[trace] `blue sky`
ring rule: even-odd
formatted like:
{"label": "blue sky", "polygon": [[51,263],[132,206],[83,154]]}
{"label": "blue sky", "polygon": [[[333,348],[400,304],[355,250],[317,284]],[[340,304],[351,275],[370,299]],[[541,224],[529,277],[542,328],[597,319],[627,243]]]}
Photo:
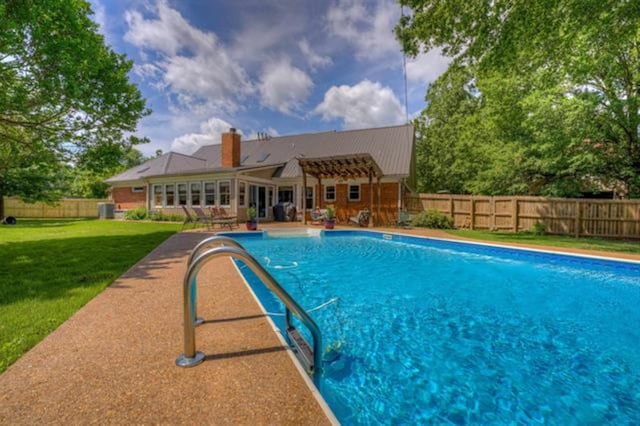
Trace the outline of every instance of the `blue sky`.
{"label": "blue sky", "polygon": [[[405,123],[404,92],[401,51],[392,31],[400,15],[400,7],[392,0],[357,1],[349,0],[318,1],[308,0],[273,1],[261,0],[224,1],[118,0],[91,0],[97,21],[108,43],[134,61],[135,65],[131,78],[139,87],[154,112],[139,123],[138,134],[149,137],[152,143],[138,147],[147,155],[158,149],[190,153],[203,144],[219,143],[220,133],[232,126],[240,130],[245,138],[255,137],[256,132],[282,135],[317,131],[362,128]],[[425,107],[424,98],[427,85],[446,69],[448,61],[435,50],[407,60],[409,116],[413,116]]]}

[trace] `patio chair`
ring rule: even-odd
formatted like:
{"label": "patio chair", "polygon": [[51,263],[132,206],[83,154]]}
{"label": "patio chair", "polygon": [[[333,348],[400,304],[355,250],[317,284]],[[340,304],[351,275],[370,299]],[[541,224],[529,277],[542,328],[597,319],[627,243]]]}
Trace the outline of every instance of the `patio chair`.
{"label": "patio chair", "polygon": [[211,206],[212,217],[215,219],[237,219],[237,216],[233,216],[228,214],[226,210],[222,207],[213,206],[212,208]]}
{"label": "patio chair", "polygon": [[400,227],[406,228],[410,226],[411,224],[411,215],[405,210],[401,210],[403,211],[400,211],[398,216],[397,225]]}
{"label": "patio chair", "polygon": [[221,229],[228,225],[229,230],[233,230],[233,226],[239,227],[238,226],[237,216],[231,216],[221,207],[212,206],[211,209],[212,218],[210,223],[213,225],[219,224]]}
{"label": "patio chair", "polygon": [[368,209],[364,209],[366,210],[360,210],[357,215],[358,216],[350,217],[350,222],[353,222],[357,224],[361,227],[368,227],[370,220],[370,213]]}
{"label": "patio chair", "polygon": [[182,226],[181,230],[184,230],[184,227],[189,223],[193,223],[195,227],[196,222],[197,223],[195,219],[188,210],[185,205],[181,205],[183,212],[185,216],[185,219]]}
{"label": "patio chair", "polygon": [[207,229],[210,230],[212,226],[212,218],[206,214],[202,208],[198,207],[192,207],[192,208],[196,215],[195,222],[195,224],[199,223],[203,223],[207,225]]}
{"label": "patio chair", "polygon": [[321,209],[317,208],[313,210],[312,210],[310,216],[311,214],[311,220],[312,224],[317,225],[322,225],[325,219],[326,209]]}

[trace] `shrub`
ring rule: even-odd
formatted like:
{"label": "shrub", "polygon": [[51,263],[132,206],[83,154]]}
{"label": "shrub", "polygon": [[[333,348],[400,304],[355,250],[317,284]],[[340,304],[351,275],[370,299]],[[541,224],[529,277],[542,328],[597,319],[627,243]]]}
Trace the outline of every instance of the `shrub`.
{"label": "shrub", "polygon": [[128,220],[143,220],[147,218],[148,217],[148,213],[147,209],[143,207],[139,207],[131,210],[129,210],[124,214],[124,218]]}
{"label": "shrub", "polygon": [[184,221],[184,216],[180,214],[167,214],[160,212],[150,212],[148,216],[149,219],[153,221],[174,222],[180,222]]}
{"label": "shrub", "polygon": [[544,235],[547,233],[546,226],[543,222],[538,222],[532,226],[531,231],[533,234],[539,236]]}
{"label": "shrub", "polygon": [[449,229],[453,228],[453,219],[450,217],[436,210],[428,210],[418,214],[413,217],[411,222],[413,226],[430,228],[437,229]]}

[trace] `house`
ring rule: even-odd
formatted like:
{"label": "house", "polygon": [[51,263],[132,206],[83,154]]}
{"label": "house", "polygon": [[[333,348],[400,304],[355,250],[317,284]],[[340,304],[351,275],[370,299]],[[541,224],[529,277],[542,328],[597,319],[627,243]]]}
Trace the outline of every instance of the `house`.
{"label": "house", "polygon": [[275,137],[263,136],[255,140],[241,141],[241,135],[233,128],[221,135],[221,143],[203,146],[191,155],[169,152],[106,180],[111,186],[111,198],[119,211],[142,207],[167,213],[182,213],[182,206],[222,206],[242,220],[246,217],[246,208],[255,205],[260,220],[274,220],[273,206],[278,203],[293,202],[298,212],[297,220],[304,220],[301,211],[309,212],[316,207],[334,206],[339,221],[345,221],[363,208],[371,208],[375,223],[393,223],[403,202],[403,194],[415,186],[414,127],[407,125],[344,131],[334,131]]}

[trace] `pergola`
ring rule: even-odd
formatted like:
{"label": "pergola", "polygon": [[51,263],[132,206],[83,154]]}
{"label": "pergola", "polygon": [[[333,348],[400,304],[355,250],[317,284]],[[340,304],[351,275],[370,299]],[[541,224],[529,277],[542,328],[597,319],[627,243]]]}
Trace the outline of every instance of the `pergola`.
{"label": "pergola", "polygon": [[[303,182],[303,188],[307,188],[307,174],[314,177],[318,180],[318,184],[321,188],[322,179],[330,178],[353,179],[367,177],[369,186],[369,211],[373,213],[373,178],[375,177],[377,181],[377,202],[376,217],[379,221],[380,213],[380,208],[381,192],[380,181],[382,177],[382,171],[371,155],[366,153],[362,154],[355,154],[336,156],[330,156],[315,158],[297,158],[299,164],[302,170]],[[319,197],[319,206],[322,207],[324,197]],[[306,215],[303,215],[305,225],[306,223]]]}

